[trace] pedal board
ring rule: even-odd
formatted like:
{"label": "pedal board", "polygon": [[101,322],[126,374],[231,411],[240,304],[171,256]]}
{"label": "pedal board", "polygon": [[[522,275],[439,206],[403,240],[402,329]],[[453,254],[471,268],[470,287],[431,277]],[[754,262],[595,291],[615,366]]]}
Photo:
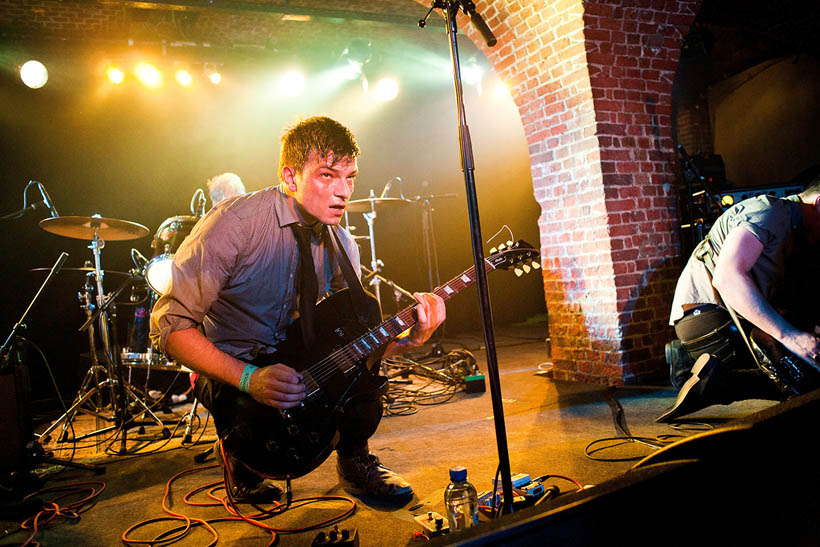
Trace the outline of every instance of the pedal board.
{"label": "pedal board", "polygon": [[432,511],[422,515],[413,516],[415,520],[424,527],[426,531],[434,535],[441,535],[449,532],[449,526],[447,518],[434,511]]}

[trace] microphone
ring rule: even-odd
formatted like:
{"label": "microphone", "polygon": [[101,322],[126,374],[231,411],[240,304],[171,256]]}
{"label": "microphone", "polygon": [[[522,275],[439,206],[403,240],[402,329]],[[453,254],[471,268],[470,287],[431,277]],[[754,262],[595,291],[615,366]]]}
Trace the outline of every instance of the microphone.
{"label": "microphone", "polygon": [[57,211],[52,202],[49,195],[42,184],[35,181],[31,181],[36,183],[38,187],[44,203],[49,211],[52,218],[55,218],[60,216]]}
{"label": "microphone", "polygon": [[469,15],[471,22],[475,28],[483,38],[488,47],[492,47],[496,45],[497,39],[481,16],[476,10],[475,3],[470,0],[461,0],[462,8],[465,14]]}
{"label": "microphone", "polygon": [[206,213],[205,209],[207,202],[205,197],[204,192],[201,188],[198,188],[193,195],[191,200],[190,207],[191,212],[194,216],[198,217],[202,217]]}

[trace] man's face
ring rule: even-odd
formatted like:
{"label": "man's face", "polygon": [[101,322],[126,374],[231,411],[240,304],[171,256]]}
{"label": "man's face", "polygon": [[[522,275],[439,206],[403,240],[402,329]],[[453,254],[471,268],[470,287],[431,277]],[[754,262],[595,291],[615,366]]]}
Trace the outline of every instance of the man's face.
{"label": "man's face", "polygon": [[314,149],[310,154],[308,160],[300,173],[296,173],[291,167],[283,166],[282,177],[286,184],[290,194],[294,197],[305,221],[311,224],[316,221],[331,225],[339,224],[343,216],[345,208],[354,188],[354,180],[358,172],[356,159],[342,158],[334,162],[334,156],[330,152],[326,158],[320,158]]}

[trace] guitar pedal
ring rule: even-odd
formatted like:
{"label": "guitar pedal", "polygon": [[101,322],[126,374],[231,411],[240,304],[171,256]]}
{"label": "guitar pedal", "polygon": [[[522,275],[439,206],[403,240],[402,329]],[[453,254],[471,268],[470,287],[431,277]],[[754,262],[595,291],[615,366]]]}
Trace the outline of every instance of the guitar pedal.
{"label": "guitar pedal", "polygon": [[432,535],[441,535],[449,532],[449,525],[447,519],[438,513],[432,511],[422,515],[414,516],[414,519],[426,529],[426,531]]}

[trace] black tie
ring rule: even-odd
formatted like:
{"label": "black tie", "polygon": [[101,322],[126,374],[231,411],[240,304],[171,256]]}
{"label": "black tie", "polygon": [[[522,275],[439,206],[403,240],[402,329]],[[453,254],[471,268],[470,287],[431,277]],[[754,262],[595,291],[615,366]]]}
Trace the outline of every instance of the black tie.
{"label": "black tie", "polygon": [[293,230],[296,240],[300,259],[299,266],[300,273],[299,282],[299,304],[300,322],[303,341],[306,347],[312,345],[315,335],[313,320],[313,312],[318,294],[318,283],[314,268],[311,249],[311,229],[297,224],[292,224]]}

